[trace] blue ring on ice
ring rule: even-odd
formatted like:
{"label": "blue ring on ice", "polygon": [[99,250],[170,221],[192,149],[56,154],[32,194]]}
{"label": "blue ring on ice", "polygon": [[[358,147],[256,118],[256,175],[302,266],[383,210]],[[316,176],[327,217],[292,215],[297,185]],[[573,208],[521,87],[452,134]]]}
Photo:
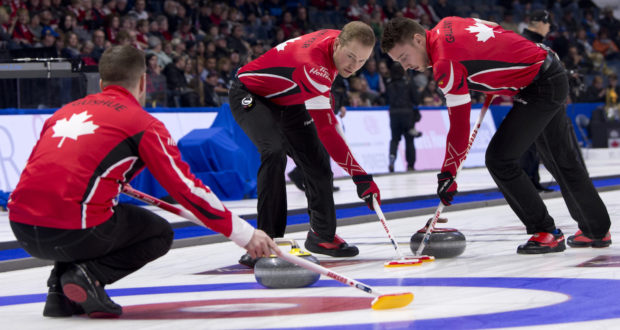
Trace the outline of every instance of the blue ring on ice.
{"label": "blue ring on ice", "polygon": [[[451,329],[474,329],[544,325],[620,318],[620,309],[617,304],[617,292],[620,292],[620,280],[598,279],[486,277],[481,278],[432,278],[360,279],[360,281],[371,286],[409,286],[478,287],[537,290],[565,294],[571,298],[563,302],[529,309],[503,312],[406,321],[312,327],[306,327],[303,329],[374,329],[378,327],[424,329],[446,328]],[[107,290],[111,296],[125,296],[170,293],[264,289],[258,283],[228,283],[150,287],[114,289]],[[30,294],[13,296],[0,296],[0,306],[44,302],[47,294]],[[345,285],[332,280],[320,280],[312,286],[317,287],[340,287]]]}

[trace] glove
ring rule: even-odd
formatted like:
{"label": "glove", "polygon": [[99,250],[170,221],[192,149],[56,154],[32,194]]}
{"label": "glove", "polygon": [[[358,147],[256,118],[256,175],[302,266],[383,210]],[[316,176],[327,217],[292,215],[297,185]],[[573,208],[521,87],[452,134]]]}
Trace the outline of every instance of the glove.
{"label": "glove", "polygon": [[437,194],[443,204],[447,206],[451,205],[454,196],[457,192],[457,184],[454,180],[454,177],[448,170],[437,175],[438,179],[438,183]]}
{"label": "glove", "polygon": [[365,201],[368,207],[372,210],[374,210],[372,199],[373,195],[376,198],[379,205],[381,204],[380,197],[380,193],[379,189],[372,179],[372,175],[354,175],[352,178],[357,187],[357,192],[359,197]]}

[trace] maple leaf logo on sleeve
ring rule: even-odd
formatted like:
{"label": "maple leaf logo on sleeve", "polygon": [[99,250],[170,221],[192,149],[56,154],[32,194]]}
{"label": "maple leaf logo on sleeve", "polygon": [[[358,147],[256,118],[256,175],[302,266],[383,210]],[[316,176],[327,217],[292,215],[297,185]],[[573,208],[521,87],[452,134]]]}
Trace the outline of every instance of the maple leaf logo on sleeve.
{"label": "maple leaf logo on sleeve", "polygon": [[494,37],[495,37],[493,29],[482,23],[478,22],[476,22],[476,24],[468,27],[465,29],[472,33],[477,33],[476,38],[477,36],[477,41],[479,41],[486,42],[489,38]]}
{"label": "maple leaf logo on sleeve", "polygon": [[86,121],[93,115],[90,115],[85,111],[79,114],[74,114],[67,120],[66,118],[58,120],[53,127],[54,135],[53,133],[52,137],[60,137],[62,138],[57,147],[60,148],[66,138],[69,138],[75,140],[81,135],[94,134],[94,132],[99,126],[94,124],[92,121]]}

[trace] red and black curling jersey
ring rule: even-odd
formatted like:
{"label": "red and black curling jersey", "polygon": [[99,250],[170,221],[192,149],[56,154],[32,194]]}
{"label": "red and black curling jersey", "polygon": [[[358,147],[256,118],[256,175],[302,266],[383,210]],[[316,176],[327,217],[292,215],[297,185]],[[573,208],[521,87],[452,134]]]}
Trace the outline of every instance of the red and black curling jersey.
{"label": "red and black curling jersey", "polygon": [[241,246],[245,246],[255,230],[246,222],[230,212],[212,192],[190,173],[188,165],[181,160],[180,152],[163,123],[147,113],[127,90],[119,86],[108,86],[100,93],[91,95],[66,105],[57,111],[45,122],[40,137],[31,154],[16,189],[12,193],[8,204],[10,221],[51,228],[74,229],[89,228],[103,223],[112,216],[117,199],[123,185],[129,181],[146,166],[172,197],[197,216],[204,225],[227,236]]}
{"label": "red and black curling jersey", "polygon": [[320,30],[312,33],[288,40],[271,49],[261,56],[241,68],[237,74],[239,79],[252,93],[262,96],[279,105],[290,105],[305,104],[307,110],[330,108],[330,91],[332,83],[338,73],[333,60],[334,42],[340,33],[340,30]]}
{"label": "red and black curling jersey", "polygon": [[450,171],[453,175],[464,158],[469,135],[469,117],[471,106],[470,89],[488,94],[515,95],[533,81],[547,55],[547,51],[516,33],[505,30],[500,25],[488,25],[483,21],[472,18],[449,17],[442,20],[432,29],[426,32],[426,47],[435,80],[445,96],[450,116],[450,128],[447,139],[445,159],[441,171]]}

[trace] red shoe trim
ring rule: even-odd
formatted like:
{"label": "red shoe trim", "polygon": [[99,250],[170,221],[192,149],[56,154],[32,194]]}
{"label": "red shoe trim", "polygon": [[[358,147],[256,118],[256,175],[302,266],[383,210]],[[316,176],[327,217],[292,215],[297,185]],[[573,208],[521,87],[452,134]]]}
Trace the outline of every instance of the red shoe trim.
{"label": "red shoe trim", "polygon": [[82,303],[86,301],[87,299],[87,294],[85,290],[80,286],[76,284],[70,283],[63,285],[63,291],[65,295],[66,296],[71,300],[78,303]]}
{"label": "red shoe trim", "polygon": [[528,240],[534,242],[541,244],[539,245],[549,246],[553,248],[557,246],[558,246],[559,242],[563,241],[564,237],[562,236],[558,239],[556,239],[554,235],[550,233],[544,232],[539,232],[541,233],[536,233]]}
{"label": "red shoe trim", "polygon": [[333,249],[338,249],[340,248],[340,244],[336,244],[328,242],[323,242],[325,243],[320,243],[317,245],[323,248],[332,250]]}
{"label": "red shoe trim", "polygon": [[335,244],[337,244],[339,246],[344,243],[345,243],[347,242],[336,234],[332,243]]}

